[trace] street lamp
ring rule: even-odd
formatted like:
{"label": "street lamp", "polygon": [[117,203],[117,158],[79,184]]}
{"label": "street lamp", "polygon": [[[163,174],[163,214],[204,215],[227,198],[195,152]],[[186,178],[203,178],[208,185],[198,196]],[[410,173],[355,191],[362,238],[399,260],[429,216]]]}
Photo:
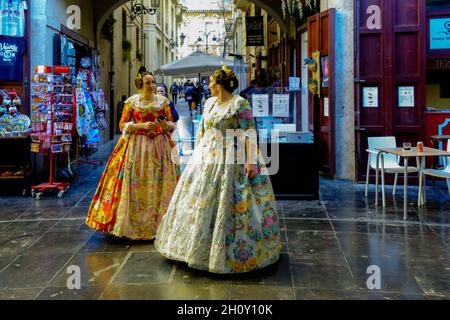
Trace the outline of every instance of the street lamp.
{"label": "street lamp", "polygon": [[[205,35],[206,43],[206,48],[205,52],[208,53],[208,39],[211,34],[216,32],[213,30],[212,30],[208,32],[200,31],[199,32],[199,33],[203,33]],[[215,43],[218,39],[214,33],[214,35],[212,39]],[[197,40],[199,41],[197,42],[201,42],[202,40],[201,36],[199,36]]]}
{"label": "street lamp", "polygon": [[131,3],[131,14],[130,16],[133,21],[137,16],[145,14],[155,15],[160,5],[160,0],[150,0],[150,8],[148,8],[141,3],[137,3],[133,1]]}

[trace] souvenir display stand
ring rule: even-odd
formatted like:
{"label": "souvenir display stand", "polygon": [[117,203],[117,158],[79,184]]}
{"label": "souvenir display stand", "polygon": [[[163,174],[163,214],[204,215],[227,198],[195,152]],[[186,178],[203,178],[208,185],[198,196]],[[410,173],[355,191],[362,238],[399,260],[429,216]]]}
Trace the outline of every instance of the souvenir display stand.
{"label": "souvenir display stand", "polygon": [[60,154],[64,152],[70,153],[71,144],[74,119],[74,88],[68,75],[69,71],[69,67],[64,67],[54,66],[53,71],[51,67],[43,66],[39,66],[35,68],[36,74],[33,76],[31,90],[32,99],[31,112],[32,129],[31,140],[31,151],[47,155],[49,160],[49,181],[31,187],[32,196],[39,200],[44,191],[51,190],[57,190],[60,198],[69,189],[70,183],[58,182],[54,181],[54,174],[56,154]]}
{"label": "souvenir display stand", "polygon": [[[84,57],[80,63],[83,68],[80,68],[77,75],[76,102],[76,128],[78,133],[77,146],[76,145],[77,173],[79,164],[86,164],[95,166],[102,164],[102,160],[94,159],[89,159],[89,156],[93,154],[97,151],[100,141],[100,130],[107,128],[105,117],[105,113],[108,108],[103,92],[100,88],[99,71],[89,57]],[[79,158],[84,155],[85,161]]]}
{"label": "souvenir display stand", "polygon": [[22,113],[23,109],[21,96],[21,91],[15,88],[0,88],[0,148],[2,155],[0,158],[0,179],[3,187],[3,182],[7,182],[9,187],[11,183],[17,182],[22,184],[23,195],[25,196],[31,185],[31,175],[32,171],[31,167],[29,138],[31,130],[30,125],[31,125],[30,118],[26,115]]}

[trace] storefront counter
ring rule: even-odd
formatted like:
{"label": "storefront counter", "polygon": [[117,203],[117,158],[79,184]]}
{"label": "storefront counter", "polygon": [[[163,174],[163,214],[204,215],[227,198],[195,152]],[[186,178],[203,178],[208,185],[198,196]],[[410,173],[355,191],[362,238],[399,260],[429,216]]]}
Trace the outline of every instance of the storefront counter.
{"label": "storefront counter", "polygon": [[[316,145],[312,143],[279,143],[279,164],[278,171],[273,175],[271,175],[271,180],[275,194],[277,200],[319,200],[319,174],[317,156]],[[274,157],[269,145],[269,156]]]}

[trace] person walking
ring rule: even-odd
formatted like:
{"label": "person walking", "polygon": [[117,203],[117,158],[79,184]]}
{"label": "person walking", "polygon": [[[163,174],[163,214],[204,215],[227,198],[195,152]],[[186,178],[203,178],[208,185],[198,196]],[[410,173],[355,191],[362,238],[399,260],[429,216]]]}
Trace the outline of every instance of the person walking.
{"label": "person walking", "polygon": [[[178,97],[179,91],[180,90],[176,82],[174,81],[170,88],[170,93],[172,96],[172,100],[175,105],[177,104]],[[167,90],[166,91],[167,93]]]}
{"label": "person walking", "polygon": [[[156,86],[156,94],[168,98],[167,90],[167,86],[163,83],[158,83]],[[176,122],[179,120],[179,115],[177,111],[176,110],[175,103],[172,101],[170,101],[170,104],[172,115],[175,123]]]}

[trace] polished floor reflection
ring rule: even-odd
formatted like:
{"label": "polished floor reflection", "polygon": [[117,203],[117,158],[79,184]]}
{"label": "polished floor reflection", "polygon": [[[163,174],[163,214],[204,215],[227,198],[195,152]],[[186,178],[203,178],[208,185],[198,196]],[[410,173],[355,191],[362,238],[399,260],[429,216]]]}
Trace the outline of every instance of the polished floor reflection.
{"label": "polished floor reflection", "polygon": [[[0,299],[249,299],[450,299],[450,199],[445,184],[438,183],[434,189],[429,185],[427,206],[419,209],[412,202],[409,207],[408,220],[403,222],[403,200],[400,191],[395,198],[389,195],[386,208],[375,207],[373,185],[368,198],[364,198],[364,185],[321,178],[321,201],[279,201],[278,205],[281,216],[284,245],[280,262],[263,270],[243,275],[219,276],[189,269],[183,264],[169,261],[161,257],[155,250],[152,242],[129,241],[112,237],[89,229],[84,223],[89,204],[102,171],[101,167],[80,166],[80,178],[62,199],[48,195],[39,200],[11,195],[0,196]],[[69,266],[78,266],[81,271],[81,289],[70,290],[67,286]],[[380,273],[380,290],[367,285],[376,285],[369,266],[375,266]],[[97,156],[106,158],[113,147],[109,143]],[[410,189],[412,200],[417,194],[417,189]],[[189,127],[189,116],[181,120]]]}

